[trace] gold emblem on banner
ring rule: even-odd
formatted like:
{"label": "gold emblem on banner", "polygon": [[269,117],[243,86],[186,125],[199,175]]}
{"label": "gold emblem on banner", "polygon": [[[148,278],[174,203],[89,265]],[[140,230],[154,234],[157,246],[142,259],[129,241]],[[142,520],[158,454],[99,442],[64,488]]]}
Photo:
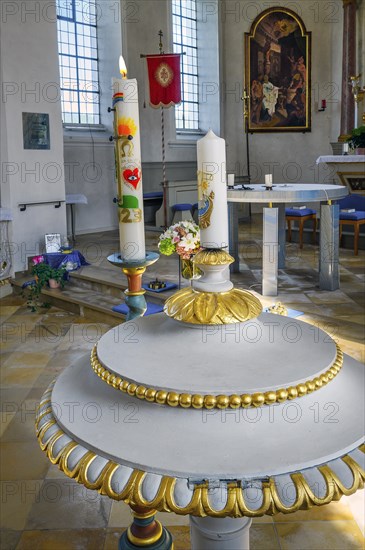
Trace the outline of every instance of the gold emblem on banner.
{"label": "gold emblem on banner", "polygon": [[164,63],[161,63],[157,68],[155,72],[155,78],[158,83],[161,87],[166,87],[170,85],[174,78],[174,74],[171,68],[168,64]]}

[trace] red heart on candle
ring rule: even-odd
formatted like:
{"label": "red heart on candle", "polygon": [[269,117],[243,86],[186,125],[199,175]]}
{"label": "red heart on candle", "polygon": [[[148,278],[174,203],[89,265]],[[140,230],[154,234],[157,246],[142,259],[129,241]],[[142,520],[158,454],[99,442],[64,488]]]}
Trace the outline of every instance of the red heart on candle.
{"label": "red heart on candle", "polygon": [[141,178],[138,168],[133,169],[135,170],[129,169],[127,169],[123,171],[123,178],[135,188],[133,189],[137,189],[138,184]]}

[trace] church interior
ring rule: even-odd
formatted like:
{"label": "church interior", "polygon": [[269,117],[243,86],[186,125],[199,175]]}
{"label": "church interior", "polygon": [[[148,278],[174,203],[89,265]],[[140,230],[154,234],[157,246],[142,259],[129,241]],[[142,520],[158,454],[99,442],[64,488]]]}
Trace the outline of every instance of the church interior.
{"label": "church interior", "polygon": [[[365,542],[364,445],[365,177],[365,0],[266,2],[230,0],[3,0],[0,7],[1,151],[0,256],[1,376],[0,471],[1,475],[0,550],[132,550],[140,547],[158,550],[272,550],[363,549]],[[273,413],[289,416],[275,422]]]}

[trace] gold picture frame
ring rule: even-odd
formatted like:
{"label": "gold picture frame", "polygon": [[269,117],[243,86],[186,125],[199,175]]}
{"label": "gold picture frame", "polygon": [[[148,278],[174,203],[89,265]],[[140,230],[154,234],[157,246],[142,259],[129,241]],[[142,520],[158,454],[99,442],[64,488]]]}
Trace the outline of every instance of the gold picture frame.
{"label": "gold picture frame", "polygon": [[311,32],[307,31],[302,19],[290,9],[278,7],[272,7],[259,14],[251,26],[250,32],[245,33],[245,92],[249,96],[247,108],[247,131],[252,132],[311,132]]}

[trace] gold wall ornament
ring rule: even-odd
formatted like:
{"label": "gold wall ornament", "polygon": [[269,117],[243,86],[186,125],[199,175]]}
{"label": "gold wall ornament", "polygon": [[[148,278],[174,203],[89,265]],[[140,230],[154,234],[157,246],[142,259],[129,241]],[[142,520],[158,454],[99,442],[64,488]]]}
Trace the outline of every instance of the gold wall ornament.
{"label": "gold wall ornament", "polygon": [[[252,480],[252,485],[257,481],[262,487],[262,502],[259,508],[253,509],[248,506],[243,493],[244,485],[239,481],[230,481],[226,484],[227,494],[225,506],[218,510],[212,506],[210,496],[212,491],[207,480],[194,485],[190,501],[182,507],[178,505],[175,498],[175,487],[177,482],[186,481],[181,478],[163,476],[154,498],[148,501],[143,494],[143,485],[147,472],[133,469],[122,488],[119,483],[113,483],[113,478],[123,466],[109,459],[95,479],[91,466],[98,456],[75,441],[58,426],[52,412],[50,401],[53,383],[44,394],[36,415],[36,427],[37,437],[41,448],[47,455],[52,464],[58,464],[59,469],[69,477],[84,485],[88,489],[92,489],[117,501],[121,500],[129,504],[163,512],[172,512],[179,515],[194,515],[200,517],[208,516],[217,518],[230,517],[256,517],[281,513],[287,514],[302,510],[307,510],[314,506],[321,506],[340,499],[344,495],[349,496],[364,487],[365,472],[357,462],[348,454],[339,458],[350,470],[353,480],[350,487],[346,486],[331,467],[331,462],[316,468],[322,475],[327,490],[323,498],[315,495],[306,479],[300,471],[289,474],[296,492],[293,504],[287,507],[281,499],[282,493],[277,486],[274,478]],[[57,425],[57,430],[48,434],[49,426]],[[365,447],[363,443],[358,450],[365,454]],[[60,442],[66,434],[64,445]],[[49,420],[44,422],[45,414]]]}
{"label": "gold wall ornament", "polygon": [[340,371],[343,365],[343,352],[336,343],[336,356],[330,368],[313,379],[301,382],[295,386],[270,390],[266,392],[257,392],[253,394],[211,395],[180,393],[173,391],[168,392],[164,390],[152,388],[147,388],[143,385],[123,379],[108,370],[100,363],[97,353],[97,345],[95,345],[91,353],[91,366],[94,371],[103,381],[117,389],[133,397],[162,405],[167,405],[171,407],[176,407],[202,409],[207,409],[220,408],[218,409],[256,408],[295,399],[318,390],[330,382]]}

